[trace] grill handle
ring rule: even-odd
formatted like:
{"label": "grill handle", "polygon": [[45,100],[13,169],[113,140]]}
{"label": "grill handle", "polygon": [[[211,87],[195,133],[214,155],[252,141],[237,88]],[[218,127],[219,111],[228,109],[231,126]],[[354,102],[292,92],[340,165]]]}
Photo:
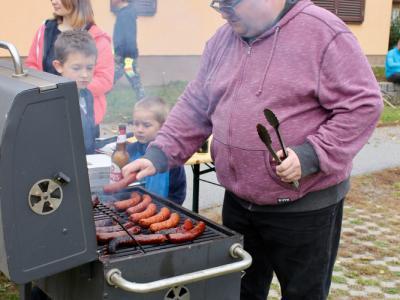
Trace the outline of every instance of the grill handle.
{"label": "grill handle", "polygon": [[10,53],[13,61],[15,72],[12,76],[17,77],[26,76],[27,74],[23,69],[20,56],[17,49],[16,48],[13,44],[3,41],[0,40],[0,48],[2,48],[8,50]]}
{"label": "grill handle", "polygon": [[241,258],[241,260],[233,263],[185,274],[168,278],[146,283],[141,283],[131,282],[124,279],[120,270],[115,268],[108,271],[105,275],[108,284],[122,289],[129,292],[141,293],[145,293],[157,291],[176,286],[191,283],[216,277],[228,274],[230,273],[242,271],[250,266],[252,262],[252,258],[249,253],[245,251],[239,243],[235,243],[230,248],[230,255],[234,258]]}

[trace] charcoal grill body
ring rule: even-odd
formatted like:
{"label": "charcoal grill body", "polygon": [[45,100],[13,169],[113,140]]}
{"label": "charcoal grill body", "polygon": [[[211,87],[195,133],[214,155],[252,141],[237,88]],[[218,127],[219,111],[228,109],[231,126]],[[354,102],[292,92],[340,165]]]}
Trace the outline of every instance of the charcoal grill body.
{"label": "charcoal grill body", "polygon": [[14,70],[10,62],[0,62],[0,205],[0,269],[8,278],[17,283],[23,283],[68,269],[96,259],[96,245],[87,169],[86,164],[76,83],[69,81],[62,77],[32,70],[25,76],[13,77]]}
{"label": "charcoal grill body", "polygon": [[[47,278],[38,285],[54,300],[88,299],[95,300],[101,299],[120,300],[126,299],[135,300],[185,299],[198,300],[229,300],[240,299],[240,273],[234,273],[185,285],[180,285],[173,289],[169,289],[147,293],[133,293],[111,286],[105,281],[105,274],[112,268],[118,268],[127,280],[140,283],[149,282],[157,280],[225,264],[232,263],[233,259],[229,255],[229,247],[235,242],[239,242],[239,238],[230,238],[206,244],[201,243],[191,246],[179,247],[160,252],[155,252],[137,257],[118,259],[107,262],[93,262]],[[179,294],[181,298],[173,298]]]}
{"label": "charcoal grill body", "polygon": [[[206,231],[194,241],[176,245],[168,243],[160,245],[149,245],[143,246],[144,253],[137,247],[118,250],[115,254],[107,254],[106,248],[98,247],[99,256],[98,260],[53,276],[48,277],[38,281],[39,286],[54,300],[89,299],[108,299],[113,300],[132,299],[148,300],[173,299],[209,300],[240,299],[240,283],[241,273],[237,272],[201,281],[180,285],[176,287],[145,293],[138,293],[126,291],[108,284],[105,278],[107,273],[112,269],[118,269],[126,280],[138,283],[146,283],[232,263],[238,260],[229,255],[231,245],[238,243],[242,244],[242,236],[222,226],[208,220],[166,199],[150,194],[157,206],[166,206],[181,215],[181,222],[186,218],[190,218],[196,222],[200,220],[206,223]],[[122,193],[110,197],[106,196],[101,199],[107,201],[111,198],[124,199],[133,191],[137,191],[142,194],[147,192],[139,187],[129,189]]]}

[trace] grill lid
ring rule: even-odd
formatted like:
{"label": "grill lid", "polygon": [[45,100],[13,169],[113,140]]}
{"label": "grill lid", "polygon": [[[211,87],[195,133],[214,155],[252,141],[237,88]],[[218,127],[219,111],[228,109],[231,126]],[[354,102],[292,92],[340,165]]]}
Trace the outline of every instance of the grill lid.
{"label": "grill lid", "polygon": [[92,209],[90,201],[90,191],[81,124],[79,102],[76,84],[62,77],[31,70],[24,76],[14,76],[15,71],[9,62],[0,62],[0,269],[8,278],[17,283],[24,283],[68,269],[96,259],[96,243]]}

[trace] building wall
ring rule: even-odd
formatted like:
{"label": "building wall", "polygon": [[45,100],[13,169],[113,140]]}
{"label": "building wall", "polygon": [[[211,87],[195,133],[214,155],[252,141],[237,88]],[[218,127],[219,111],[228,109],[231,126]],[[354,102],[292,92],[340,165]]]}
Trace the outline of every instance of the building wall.
{"label": "building wall", "polygon": [[357,37],[366,55],[374,56],[379,55],[383,56],[386,55],[389,37],[392,8],[392,0],[366,0],[365,17],[364,22],[359,25],[349,25],[350,28]]}
{"label": "building wall", "polygon": [[[138,43],[142,55],[197,55],[201,54],[205,41],[214,33],[217,27],[223,23],[219,15],[210,8],[207,0],[158,0],[158,6],[156,15],[152,17],[139,17],[138,22]],[[1,0],[0,11],[0,40],[5,40],[14,44],[19,50],[22,56],[26,55],[35,32],[44,20],[52,16],[52,8],[49,0],[23,0],[17,1]],[[111,35],[115,16],[109,11],[109,0],[92,0],[96,23],[104,30]],[[1,52],[0,57],[5,55]]]}
{"label": "building wall", "polygon": [[[219,15],[209,7],[209,0],[158,0],[158,6],[156,15],[152,17],[140,17],[138,21],[138,44],[141,57],[140,62],[144,82],[148,84],[168,80],[189,79],[193,77],[199,62],[199,57],[207,40],[223,22]],[[0,40],[5,40],[14,44],[19,50],[23,57],[27,54],[34,34],[41,23],[52,15],[52,8],[49,1],[29,0],[21,0],[17,1],[1,0],[0,19]],[[348,25],[357,37],[365,53],[375,63],[380,64],[386,54],[389,35],[392,6],[392,0],[366,0],[365,19],[364,23],[360,25]],[[112,35],[114,17],[109,10],[109,0],[92,0],[96,22],[102,29]],[[0,49],[0,56],[7,56],[7,52]]]}

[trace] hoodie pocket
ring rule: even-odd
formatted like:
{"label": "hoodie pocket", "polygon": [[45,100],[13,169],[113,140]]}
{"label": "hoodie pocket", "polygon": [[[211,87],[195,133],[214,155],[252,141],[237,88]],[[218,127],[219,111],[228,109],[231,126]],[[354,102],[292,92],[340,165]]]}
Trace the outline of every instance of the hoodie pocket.
{"label": "hoodie pocket", "polygon": [[271,178],[278,184],[283,187],[287,189],[290,189],[294,191],[298,191],[291,183],[287,183],[282,181],[276,174],[276,167],[277,165],[268,151],[266,151],[265,153],[264,151],[265,160],[264,158],[265,166]]}

